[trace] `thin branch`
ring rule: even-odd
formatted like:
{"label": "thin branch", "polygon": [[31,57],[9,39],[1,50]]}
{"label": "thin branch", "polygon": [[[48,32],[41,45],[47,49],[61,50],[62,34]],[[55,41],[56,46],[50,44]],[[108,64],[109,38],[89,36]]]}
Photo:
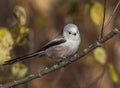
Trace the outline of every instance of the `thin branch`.
{"label": "thin branch", "polygon": [[111,15],[108,19],[105,25],[105,18],[106,6],[106,0],[104,0],[104,10],[103,21],[101,30],[99,39],[101,39],[103,36],[103,31],[110,22],[118,8],[120,4],[120,0],[119,1],[113,11]]}
{"label": "thin branch", "polygon": [[119,1],[113,11],[111,15],[108,19],[104,27],[105,28],[110,22],[113,16],[117,10],[120,4],[120,0]]}
{"label": "thin branch", "polygon": [[102,27],[101,28],[99,40],[103,37],[103,33],[105,22],[105,18],[106,14],[105,16],[106,12],[106,0],[104,0],[104,7],[103,18],[102,22],[103,21],[102,23]]}
{"label": "thin branch", "polygon": [[96,48],[101,46],[103,43],[112,38],[112,37],[120,32],[120,29],[116,29],[115,27],[115,29],[101,39],[92,44],[82,52],[80,54],[74,55],[75,56],[69,59],[70,60],[65,60],[61,62],[60,62],[57,64],[56,64],[49,68],[47,68],[37,73],[33,74],[30,75],[21,79],[16,80],[2,85],[1,83],[0,88],[7,88],[18,85],[23,84],[30,81],[35,79],[40,78],[45,75],[49,74],[49,73],[59,69],[68,65],[79,59],[83,57]]}

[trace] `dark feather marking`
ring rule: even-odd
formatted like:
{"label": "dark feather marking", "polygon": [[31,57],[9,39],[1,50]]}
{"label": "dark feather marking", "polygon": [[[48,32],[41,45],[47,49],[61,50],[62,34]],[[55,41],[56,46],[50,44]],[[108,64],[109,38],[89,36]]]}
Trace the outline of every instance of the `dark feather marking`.
{"label": "dark feather marking", "polygon": [[47,43],[47,44],[40,49],[40,51],[42,51],[48,49],[50,47],[61,44],[62,43],[66,42],[67,41],[63,38],[61,38],[59,39],[57,41],[57,39]]}

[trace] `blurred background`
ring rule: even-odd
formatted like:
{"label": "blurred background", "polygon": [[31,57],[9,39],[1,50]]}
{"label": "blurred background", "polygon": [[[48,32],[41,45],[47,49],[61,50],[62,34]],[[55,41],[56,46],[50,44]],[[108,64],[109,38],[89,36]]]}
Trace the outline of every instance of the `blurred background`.
{"label": "blurred background", "polygon": [[[2,64],[6,61],[35,51],[40,49],[46,43],[54,38],[59,35],[65,25],[69,23],[73,23],[77,25],[79,29],[81,36],[82,41],[78,53],[84,50],[91,44],[95,42],[99,37],[102,23],[104,6],[103,0],[1,0],[0,3],[0,64]],[[26,83],[17,86],[14,88],[120,88],[120,33],[114,37],[106,42],[101,48],[97,48],[93,51],[84,57],[68,66],[59,70],[48,74],[42,77]],[[0,83],[3,84],[16,79],[20,79],[30,74],[38,72],[47,67],[49,68],[56,63],[56,61],[47,57],[36,57],[31,59],[27,60],[7,66],[0,66]],[[111,20],[109,26],[108,24],[104,30],[104,35],[105,35],[115,28],[119,28],[120,22],[120,5],[117,11],[113,16],[112,20]],[[106,16],[105,22],[107,21],[119,0],[106,0],[107,5],[106,6],[106,12],[105,16]]]}

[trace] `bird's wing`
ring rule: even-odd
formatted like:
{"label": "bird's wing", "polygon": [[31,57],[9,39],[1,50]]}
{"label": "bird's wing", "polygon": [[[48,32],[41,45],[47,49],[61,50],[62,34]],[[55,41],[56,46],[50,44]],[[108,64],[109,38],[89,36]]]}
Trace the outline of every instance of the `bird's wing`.
{"label": "bird's wing", "polygon": [[65,40],[67,39],[61,38],[57,38],[49,42],[40,49],[40,51],[43,51],[49,48],[50,47],[61,44],[67,41]]}

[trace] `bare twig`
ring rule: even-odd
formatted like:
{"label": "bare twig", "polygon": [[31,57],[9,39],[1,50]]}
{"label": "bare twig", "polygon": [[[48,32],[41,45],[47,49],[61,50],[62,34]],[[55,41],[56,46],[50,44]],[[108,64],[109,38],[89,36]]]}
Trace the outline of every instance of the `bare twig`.
{"label": "bare twig", "polygon": [[120,29],[116,29],[115,27],[115,29],[105,36],[99,40],[89,46],[87,47],[89,48],[87,48],[82,52],[79,54],[73,56],[75,57],[73,57],[68,60],[63,61],[58,63],[59,64],[56,64],[49,68],[47,68],[37,73],[33,74],[30,75],[21,79],[14,81],[1,85],[0,84],[0,88],[7,88],[18,85],[22,84],[35,79],[38,78],[40,78],[45,75],[49,73],[59,69],[66,66],[79,59],[83,57],[96,48],[100,46],[105,42],[110,39],[115,35],[120,32]]}
{"label": "bare twig", "polygon": [[119,1],[113,11],[111,15],[108,19],[105,25],[104,24],[104,28],[109,24],[113,16],[117,10],[120,4],[120,0]]}
{"label": "bare twig", "polygon": [[105,23],[105,19],[106,9],[106,0],[104,0],[104,10],[103,14],[103,18],[102,22],[103,20],[100,33],[99,41],[103,36],[103,32]]}
{"label": "bare twig", "polygon": [[100,40],[103,36],[103,32],[104,30],[110,22],[118,8],[120,4],[120,0],[119,1],[113,11],[111,15],[108,19],[106,23],[105,22],[105,18],[106,6],[106,0],[104,0],[104,10],[103,21],[101,30],[99,38]]}

